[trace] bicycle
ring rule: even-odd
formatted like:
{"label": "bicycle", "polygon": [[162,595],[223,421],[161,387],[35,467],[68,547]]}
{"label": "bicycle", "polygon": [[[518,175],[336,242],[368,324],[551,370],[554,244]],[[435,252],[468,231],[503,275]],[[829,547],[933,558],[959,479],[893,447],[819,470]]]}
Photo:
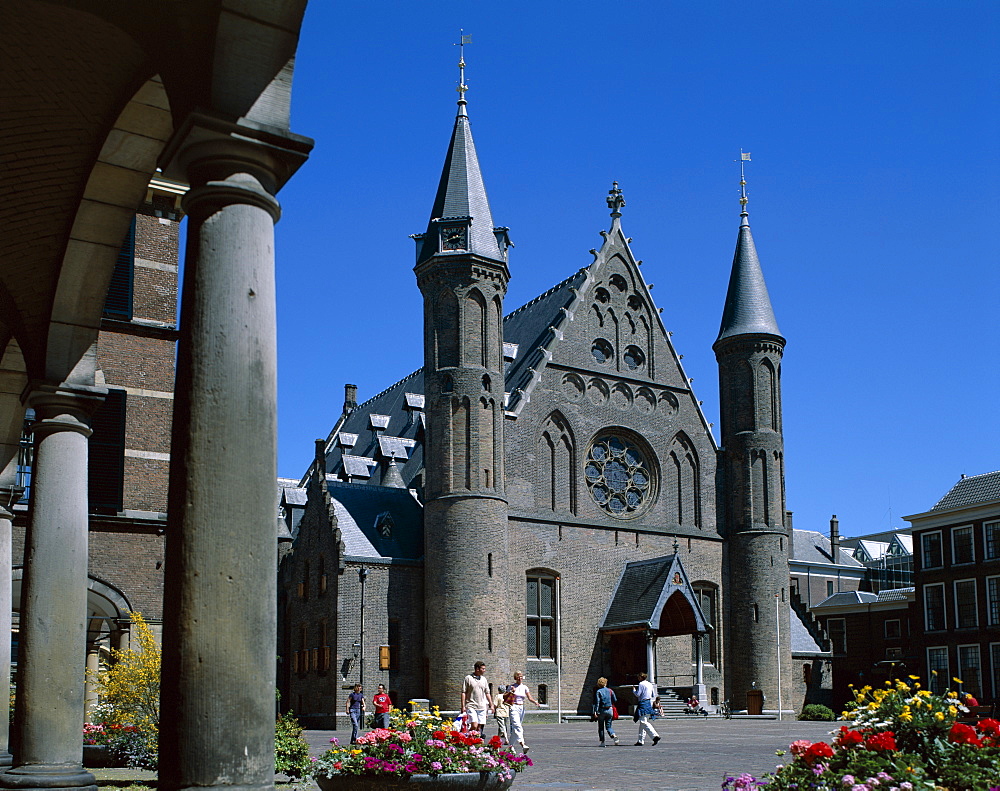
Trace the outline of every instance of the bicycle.
{"label": "bicycle", "polygon": [[732,719],[732,715],[733,716],[729,700],[727,699],[720,704],[719,708],[719,712],[724,718],[728,719]]}

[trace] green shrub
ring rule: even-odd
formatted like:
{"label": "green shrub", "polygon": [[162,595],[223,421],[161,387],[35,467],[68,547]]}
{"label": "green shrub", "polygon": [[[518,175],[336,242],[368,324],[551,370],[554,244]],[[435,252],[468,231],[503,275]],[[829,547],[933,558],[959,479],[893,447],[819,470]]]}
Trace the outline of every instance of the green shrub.
{"label": "green shrub", "polygon": [[825,705],[817,704],[809,704],[804,707],[798,719],[802,721],[835,721],[835,715],[833,711]]}
{"label": "green shrub", "polygon": [[275,724],[275,771],[293,778],[301,778],[309,764],[309,745],[302,736],[303,729],[291,711],[278,717]]}

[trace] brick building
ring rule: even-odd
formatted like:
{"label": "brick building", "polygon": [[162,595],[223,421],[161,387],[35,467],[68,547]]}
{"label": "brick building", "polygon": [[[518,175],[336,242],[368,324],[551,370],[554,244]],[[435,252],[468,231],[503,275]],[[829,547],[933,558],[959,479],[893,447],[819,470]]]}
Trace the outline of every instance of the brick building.
{"label": "brick building", "polygon": [[982,702],[1000,702],[1000,471],[962,478],[928,511],[903,518],[911,523],[915,561],[914,573],[916,626],[913,637],[913,651],[921,669],[935,690],[955,686],[952,678],[961,678],[963,688]]}
{"label": "brick building", "polygon": [[[129,612],[140,611],[159,640],[163,613],[163,566],[177,331],[179,202],[185,186],[154,177],[120,248],[95,348],[96,360],[95,381],[108,389],[108,395],[93,416],[89,448],[89,532],[87,665],[96,669],[100,653],[129,644]],[[20,585],[30,493],[33,449],[29,433],[23,437],[18,469],[19,502],[13,508],[14,612],[20,611]],[[34,419],[33,411],[28,412],[27,423]],[[95,695],[88,689],[88,704]]]}
{"label": "brick building", "polygon": [[507,228],[495,227],[473,143],[463,94],[427,231],[417,235],[417,277],[424,299],[424,366],[359,405],[353,385],[346,385],[343,412],[298,485],[283,490],[281,511],[290,537],[279,572],[280,680],[285,704],[312,725],[333,724],[351,683],[385,683],[397,702],[428,697],[445,709],[457,708],[461,679],[482,658],[491,682],[506,682],[520,668],[548,711],[588,711],[597,677],[627,686],[641,670],[682,696],[694,691],[705,703],[729,698],[739,710],[752,686],[765,693],[767,709],[798,710],[818,683],[803,670],[825,654],[790,608],[789,559],[792,544],[785,504],[781,401],[782,337],[774,317],[749,225],[745,198],[718,340],[722,408],[721,447],[714,438],[622,226],[623,195],[616,183],[607,196],[612,221],[591,261],[535,299],[504,316],[503,298],[509,276]]}

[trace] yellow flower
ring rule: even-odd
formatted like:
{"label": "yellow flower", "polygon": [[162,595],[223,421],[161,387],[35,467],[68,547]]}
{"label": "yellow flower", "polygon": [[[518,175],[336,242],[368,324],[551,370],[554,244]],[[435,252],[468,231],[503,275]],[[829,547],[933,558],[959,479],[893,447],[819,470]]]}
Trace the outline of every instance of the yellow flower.
{"label": "yellow flower", "polygon": [[960,685],[964,683],[962,680],[956,677],[953,677],[952,679],[955,683],[960,684]]}
{"label": "yellow flower", "polygon": [[872,702],[867,705],[867,709],[872,710],[878,709],[877,708],[877,704],[874,702]]}
{"label": "yellow flower", "polygon": [[909,712],[902,712],[899,716],[900,719],[906,722],[912,721],[913,717]]}
{"label": "yellow flower", "polygon": [[958,710],[955,706],[949,706],[948,712],[953,716],[955,716],[958,714]]}
{"label": "yellow flower", "polygon": [[941,721],[944,719],[944,713],[939,711],[940,712],[936,712],[934,716],[936,720]]}
{"label": "yellow flower", "polygon": [[918,681],[920,677],[916,675],[912,675],[912,674],[908,677],[912,680]]}
{"label": "yellow flower", "polygon": [[928,690],[921,690],[916,693],[916,694],[922,697],[930,697],[932,693]]}
{"label": "yellow flower", "polygon": [[360,749],[354,749],[350,751],[351,753],[352,754],[357,755],[362,753],[362,750]]}

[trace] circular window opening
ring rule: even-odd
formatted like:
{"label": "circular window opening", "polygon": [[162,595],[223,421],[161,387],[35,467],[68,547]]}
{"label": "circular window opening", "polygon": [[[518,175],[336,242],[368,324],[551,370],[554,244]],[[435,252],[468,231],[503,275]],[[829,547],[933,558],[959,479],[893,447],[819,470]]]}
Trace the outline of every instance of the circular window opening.
{"label": "circular window opening", "polygon": [[610,293],[606,289],[602,288],[598,288],[595,292],[595,298],[599,303],[604,304],[608,303],[610,300]]}
{"label": "circular window opening", "polygon": [[631,309],[635,310],[639,310],[643,307],[643,303],[640,297],[636,295],[631,295],[628,300],[628,305]]}
{"label": "circular window opening", "polygon": [[615,274],[609,279],[609,283],[613,286],[620,292],[626,291],[627,287],[627,283],[625,279],[621,275]]}
{"label": "circular window opening", "polygon": [[591,354],[598,363],[605,364],[609,362],[613,359],[613,348],[609,342],[603,339],[598,339],[593,342]]}
{"label": "circular window opening", "polygon": [[637,346],[628,346],[623,355],[622,359],[628,368],[632,370],[637,370],[643,367],[645,360],[643,352]]}
{"label": "circular window opening", "polygon": [[617,435],[606,435],[598,438],[591,447],[584,470],[585,478],[594,501],[604,510],[614,516],[625,518],[637,515],[651,499],[652,491],[650,469],[645,457],[636,444]]}

